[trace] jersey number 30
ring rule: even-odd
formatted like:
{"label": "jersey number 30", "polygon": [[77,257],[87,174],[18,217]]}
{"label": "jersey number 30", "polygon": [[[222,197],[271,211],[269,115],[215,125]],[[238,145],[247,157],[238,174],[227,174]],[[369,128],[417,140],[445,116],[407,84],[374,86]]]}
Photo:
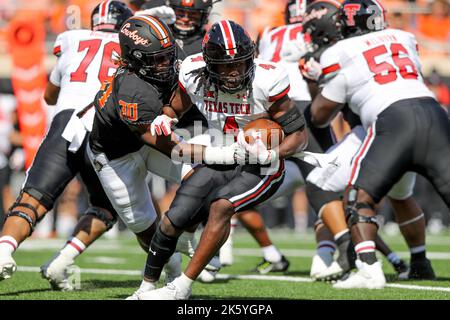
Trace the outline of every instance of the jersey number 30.
{"label": "jersey number 30", "polygon": [[[86,48],[87,50],[86,54],[76,71],[70,74],[71,82],[86,82],[88,75],[86,71],[101,47],[102,41],[101,39],[93,39],[79,42],[78,52],[84,51]],[[112,60],[112,56],[114,52],[120,53],[120,47],[118,43],[114,42],[107,42],[104,46],[100,69],[99,68],[98,78],[101,84],[108,78],[108,72],[110,68],[117,68]]]}
{"label": "jersey number 30", "polygon": [[[418,72],[412,60],[408,56],[408,52],[402,44],[396,43],[392,43],[390,48],[392,59],[395,65],[394,66],[387,62],[376,63],[375,58],[383,54],[389,53],[385,45],[382,45],[366,51],[363,54],[368,64],[370,70],[375,74],[374,79],[376,82],[382,85],[395,81],[398,77],[397,73],[400,73],[401,77],[405,79],[418,79]],[[399,57],[401,53],[404,57]],[[398,67],[398,70],[394,67]]]}

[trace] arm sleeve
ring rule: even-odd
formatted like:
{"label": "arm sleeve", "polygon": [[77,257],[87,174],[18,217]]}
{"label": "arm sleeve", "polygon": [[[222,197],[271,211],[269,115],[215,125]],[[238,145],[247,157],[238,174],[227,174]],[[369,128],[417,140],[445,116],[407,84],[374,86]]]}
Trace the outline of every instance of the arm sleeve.
{"label": "arm sleeve", "polygon": [[320,58],[320,65],[322,66],[322,70],[321,81],[327,82],[330,79],[336,76],[339,72],[341,68],[340,62],[339,59],[340,56],[338,51],[336,45],[335,45],[324,51]]}

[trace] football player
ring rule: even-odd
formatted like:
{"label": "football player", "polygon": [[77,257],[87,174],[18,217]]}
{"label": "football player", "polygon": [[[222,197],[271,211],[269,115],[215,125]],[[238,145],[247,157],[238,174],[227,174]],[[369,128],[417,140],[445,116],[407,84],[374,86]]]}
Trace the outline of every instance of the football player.
{"label": "football player", "polygon": [[321,56],[319,64],[323,66],[321,79],[322,87],[321,92],[315,97],[312,107],[312,122],[318,126],[326,125],[342,107],[345,103],[349,104],[350,109],[358,115],[367,134],[360,148],[353,159],[351,173],[346,193],[346,213],[358,259],[356,263],[358,271],[344,280],[333,285],[337,288],[347,289],[354,288],[384,288],[386,281],[380,263],[376,258],[374,241],[377,233],[378,223],[374,208],[381,199],[407,171],[415,171],[427,177],[447,204],[450,205],[450,169],[445,159],[450,155],[450,124],[445,112],[425,85],[422,78],[416,40],[412,34],[397,29],[386,29],[385,11],[377,0],[347,0],[342,4],[335,26],[341,30],[343,39],[325,50]]}
{"label": "football player", "polygon": [[[316,95],[315,81],[321,72],[320,66],[315,59],[319,57],[324,50],[332,44],[335,39],[340,37],[340,32],[332,22],[336,19],[340,4],[334,1],[316,1],[307,7],[306,13],[303,24],[306,34],[311,38],[312,54],[308,54],[301,60],[301,68],[312,94]],[[317,221],[316,228],[323,233],[323,221],[331,231],[339,247],[343,247],[340,243],[342,236],[350,241],[350,234],[346,224],[342,204],[339,197],[344,188],[322,188],[320,184],[335,172],[345,171],[343,164],[339,169],[335,168],[327,168],[323,170],[313,170],[315,178],[306,180],[314,185],[309,189],[315,191],[314,193],[319,195],[323,192],[339,196],[330,202],[324,197],[311,197],[311,204],[320,214],[323,219]],[[352,246],[346,246],[342,248],[336,262],[333,262],[332,256],[334,247],[332,242],[324,241],[323,245],[318,244],[318,254],[314,256],[311,271],[311,277],[318,280],[331,279],[347,272],[354,267],[355,254]],[[386,255],[399,275],[403,276],[408,271],[407,266],[384,242],[378,235],[376,241],[377,248]],[[357,115],[345,113],[344,117],[349,123],[351,127],[358,125],[359,121]],[[332,207],[334,211],[328,210],[323,210]],[[317,178],[319,172],[324,173]],[[337,156],[342,153],[333,153]],[[308,60],[305,65],[304,60]]]}
{"label": "football player", "polygon": [[[77,122],[73,115],[81,108],[89,104],[100,87],[101,82],[106,80],[116,69],[113,59],[115,54],[119,53],[118,32],[120,25],[133,13],[120,1],[104,1],[95,8],[92,15],[92,30],[74,30],[65,32],[58,36],[53,51],[58,58],[57,64],[51,73],[44,97],[49,106],[56,104],[55,116],[30,168],[20,194],[16,201],[8,211],[0,243],[0,280],[9,278],[16,269],[16,264],[12,256],[18,245],[31,235],[36,225],[54,205],[56,200],[70,181],[79,173],[87,187],[91,206],[87,210],[74,231],[74,237],[70,239],[61,251],[61,257],[68,265],[97,237],[113,226],[116,220],[116,213],[104,192],[84,152],[86,130],[83,123]],[[54,287],[63,290],[70,290],[72,287],[63,271],[57,275],[51,269],[43,268],[43,275],[49,279]],[[92,112],[85,122],[87,129],[92,125]]]}
{"label": "football player", "polygon": [[[169,134],[173,117],[179,116],[194,103],[207,119],[210,126],[214,131],[214,145],[220,148],[228,148],[233,145],[237,134],[238,144],[246,149],[254,164],[197,167],[193,175],[182,184],[169,211],[162,220],[153,240],[147,260],[143,282],[153,286],[159,278],[162,266],[172,254],[180,234],[187,228],[205,219],[207,214],[208,220],[194,255],[183,274],[163,288],[137,293],[136,299],[188,299],[191,294],[191,286],[206,264],[227,239],[230,227],[230,219],[235,213],[252,207],[268,199],[281,184],[284,174],[284,159],[307,145],[307,137],[303,115],[293,105],[288,96],[289,88],[289,78],[284,68],[270,62],[254,59],[255,44],[241,26],[232,21],[223,20],[214,24],[204,38],[202,54],[194,55],[186,58],[181,67],[177,94],[171,101],[170,115],[162,115],[152,124],[152,128]],[[287,136],[275,150],[268,150],[259,138],[253,145],[246,143],[241,129],[252,120],[261,117],[269,117],[280,124]],[[244,161],[242,154],[237,153],[238,161]],[[235,135],[225,134],[233,131]],[[208,210],[199,211],[202,207]]]}

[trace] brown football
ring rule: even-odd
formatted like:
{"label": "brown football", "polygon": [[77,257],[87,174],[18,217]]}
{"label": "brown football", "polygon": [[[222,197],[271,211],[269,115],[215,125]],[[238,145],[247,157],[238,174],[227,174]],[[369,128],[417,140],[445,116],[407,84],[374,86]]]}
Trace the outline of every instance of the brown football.
{"label": "brown football", "polygon": [[259,137],[265,145],[269,150],[278,146],[283,141],[284,137],[284,133],[280,125],[272,120],[266,119],[258,119],[248,123],[244,128],[244,133],[246,142],[250,144],[254,143],[254,139]]}

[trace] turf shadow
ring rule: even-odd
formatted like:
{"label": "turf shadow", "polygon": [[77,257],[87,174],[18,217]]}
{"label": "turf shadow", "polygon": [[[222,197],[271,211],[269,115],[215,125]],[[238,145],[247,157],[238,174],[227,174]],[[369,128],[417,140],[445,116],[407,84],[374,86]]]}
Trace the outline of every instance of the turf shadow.
{"label": "turf shadow", "polygon": [[23,290],[14,292],[0,293],[0,296],[5,296],[14,295],[25,294],[34,293],[43,292],[52,291],[52,289],[48,288],[44,289],[37,289]]}

